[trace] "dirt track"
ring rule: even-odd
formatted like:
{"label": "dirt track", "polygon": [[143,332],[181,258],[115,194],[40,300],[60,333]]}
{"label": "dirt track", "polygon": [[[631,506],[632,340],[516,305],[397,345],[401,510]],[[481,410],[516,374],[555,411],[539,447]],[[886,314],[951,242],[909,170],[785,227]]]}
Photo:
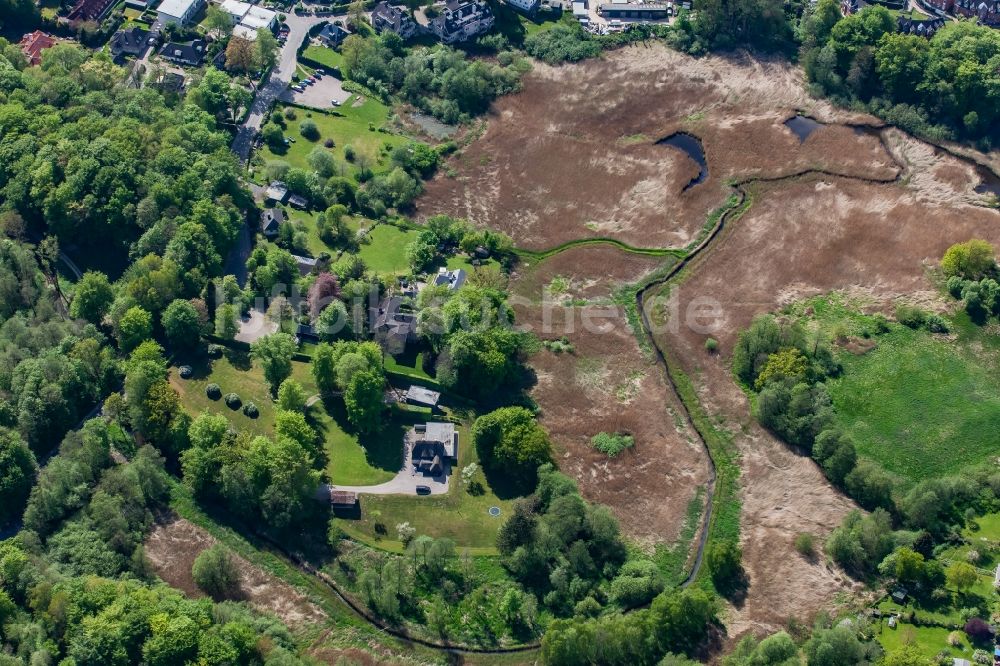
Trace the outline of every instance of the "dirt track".
{"label": "dirt track", "polygon": [[[635,47],[613,53],[603,60],[562,68],[539,67],[527,78],[524,93],[499,101],[487,132],[453,163],[454,177],[439,176],[420,203],[420,211],[458,214],[511,233],[520,247],[543,249],[578,238],[608,236],[639,247],[681,247],[695,237],[710,212],[726,200],[731,179],[779,178],[814,169],[831,173],[749,186],[753,206],[684,272],[673,292],[673,328],[658,332],[657,340],[693,381],[701,401],[716,422],[733,434],[742,456],[742,533],[750,588],[746,602],[727,618],[730,635],[777,630],[789,617],[805,618],[829,606],[853,584],[840,572],[797,555],[791,543],[800,530],[823,538],[854,505],[828,484],[810,459],[798,456],[753,423],[746,398],[733,381],[727,363],[735,334],[758,313],[774,310],[789,302],[835,289],[863,292],[889,311],[897,298],[933,304],[939,297],[926,273],[949,244],[975,236],[1000,242],[1000,215],[981,207],[977,170],[895,130],[866,130],[846,125],[877,120],[840,111],[807,97],[798,71],[784,65],[713,58],[694,60],[659,47]],[[578,478],[586,495],[611,505],[633,536],[670,540],[680,519],[678,500],[656,517],[656,529],[640,533],[649,504],[629,507],[634,497],[649,496],[651,488],[639,483],[632,493],[610,491],[605,481],[619,476],[589,458],[584,436],[608,420],[608,387],[620,378],[593,382],[604,394],[582,391],[578,361],[543,352],[532,360],[540,379],[534,395],[566,459],[560,463]],[[570,285],[564,300],[600,298],[614,289],[603,287],[605,275],[617,284],[636,280],[650,269],[633,256],[575,257],[568,252],[548,259],[549,266],[514,282],[535,293],[554,282]],[[604,359],[602,367],[628,368],[642,356],[619,317],[619,330],[598,336],[569,336],[580,356]],[[684,193],[680,190],[694,172],[694,162],[674,150],[664,159],[652,142],[679,129],[700,137],[709,162],[709,180]],[[722,310],[717,329],[695,332],[683,321],[687,306],[700,296],[714,299]],[[828,123],[801,142],[783,123],[798,109]],[[643,425],[663,439],[666,453],[680,447],[687,434],[664,423]],[[636,409],[649,421],[671,408],[669,396]],[[703,345],[709,334],[721,341],[721,354],[708,356]],[[519,308],[520,321],[537,321],[536,305]],[[643,386],[644,399],[661,389],[662,381]],[[621,419],[628,410],[616,409],[611,419]],[[698,483],[697,473],[681,482]]]}

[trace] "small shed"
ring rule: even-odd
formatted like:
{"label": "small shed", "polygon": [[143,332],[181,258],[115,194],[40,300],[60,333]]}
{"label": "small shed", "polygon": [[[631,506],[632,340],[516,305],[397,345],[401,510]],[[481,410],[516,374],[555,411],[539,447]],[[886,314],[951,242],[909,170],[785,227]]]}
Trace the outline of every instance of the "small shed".
{"label": "small shed", "polygon": [[297,194],[292,194],[288,199],[288,203],[292,206],[303,210],[309,208],[309,200],[302,196]]}
{"label": "small shed", "polygon": [[891,597],[894,602],[898,604],[902,604],[906,601],[908,593],[906,589],[902,587],[898,587],[891,593]]}
{"label": "small shed", "polygon": [[436,407],[440,399],[440,393],[418,385],[411,385],[407,391],[405,398],[407,403],[420,406],[425,406],[433,408]]}
{"label": "small shed", "polygon": [[356,492],[343,490],[330,490],[330,503],[333,508],[353,508],[358,502],[358,496]]}

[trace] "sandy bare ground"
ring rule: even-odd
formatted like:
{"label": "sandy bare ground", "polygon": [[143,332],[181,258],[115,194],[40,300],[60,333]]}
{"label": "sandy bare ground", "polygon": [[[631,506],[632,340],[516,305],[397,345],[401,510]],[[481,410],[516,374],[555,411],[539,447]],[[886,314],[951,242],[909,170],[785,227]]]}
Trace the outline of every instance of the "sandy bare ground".
{"label": "sandy bare ground", "polygon": [[[216,539],[204,530],[185,519],[177,518],[157,525],[146,540],[145,551],[157,574],[170,586],[181,590],[190,597],[197,598],[205,596],[194,582],[191,573],[193,563],[198,554],[217,543]],[[274,614],[293,629],[329,622],[328,616],[301,593],[285,582],[257,567],[241,557],[233,554],[240,574],[242,598],[257,610]]]}

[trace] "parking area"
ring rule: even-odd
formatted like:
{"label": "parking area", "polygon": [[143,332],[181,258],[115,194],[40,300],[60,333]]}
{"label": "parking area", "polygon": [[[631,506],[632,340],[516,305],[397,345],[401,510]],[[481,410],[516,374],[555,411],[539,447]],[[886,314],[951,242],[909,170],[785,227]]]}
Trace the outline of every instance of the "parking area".
{"label": "parking area", "polygon": [[290,87],[279,96],[281,100],[319,109],[329,109],[345,102],[351,97],[351,93],[344,90],[341,81],[330,74],[325,74],[310,85],[302,85],[302,92],[297,91]]}

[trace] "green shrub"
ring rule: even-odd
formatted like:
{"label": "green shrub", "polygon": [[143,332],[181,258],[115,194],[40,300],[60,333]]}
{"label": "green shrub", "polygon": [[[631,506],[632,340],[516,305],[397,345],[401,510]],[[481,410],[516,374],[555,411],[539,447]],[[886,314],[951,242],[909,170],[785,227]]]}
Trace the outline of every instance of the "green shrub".
{"label": "green shrub", "polygon": [[806,532],[802,532],[797,535],[794,542],[795,549],[803,556],[810,557],[814,554],[815,545],[814,544],[814,538],[812,534]]}
{"label": "green shrub", "polygon": [[719,344],[717,340],[713,338],[709,337],[705,342],[705,348],[708,353],[713,354],[718,351]]}
{"label": "green shrub", "polygon": [[256,419],[259,415],[259,411],[257,407],[253,402],[250,402],[244,405],[242,410],[244,415],[252,419]]}
{"label": "green shrub", "polygon": [[926,315],[923,310],[912,306],[904,305],[899,305],[896,309],[896,318],[898,322],[912,329],[918,329],[924,326],[926,319]]}
{"label": "green shrub", "polygon": [[318,127],[314,121],[310,119],[306,119],[300,124],[299,133],[305,138],[311,140],[319,140],[320,134]]}
{"label": "green shrub", "polygon": [[216,383],[212,383],[206,386],[206,396],[212,400],[219,400],[222,396],[222,391],[220,386]]}
{"label": "green shrub", "polygon": [[630,435],[618,433],[611,433],[601,432],[593,437],[591,441],[592,445],[598,450],[610,457],[615,457],[624,451],[634,445],[634,438]]}
{"label": "green shrub", "polygon": [[192,569],[192,576],[198,587],[211,596],[217,599],[235,596],[239,589],[239,575],[234,562],[227,549],[219,543],[199,554],[194,561]]}
{"label": "green shrub", "polygon": [[241,399],[239,395],[235,393],[230,393],[225,396],[225,403],[230,409],[235,410],[239,409],[242,404]]}

